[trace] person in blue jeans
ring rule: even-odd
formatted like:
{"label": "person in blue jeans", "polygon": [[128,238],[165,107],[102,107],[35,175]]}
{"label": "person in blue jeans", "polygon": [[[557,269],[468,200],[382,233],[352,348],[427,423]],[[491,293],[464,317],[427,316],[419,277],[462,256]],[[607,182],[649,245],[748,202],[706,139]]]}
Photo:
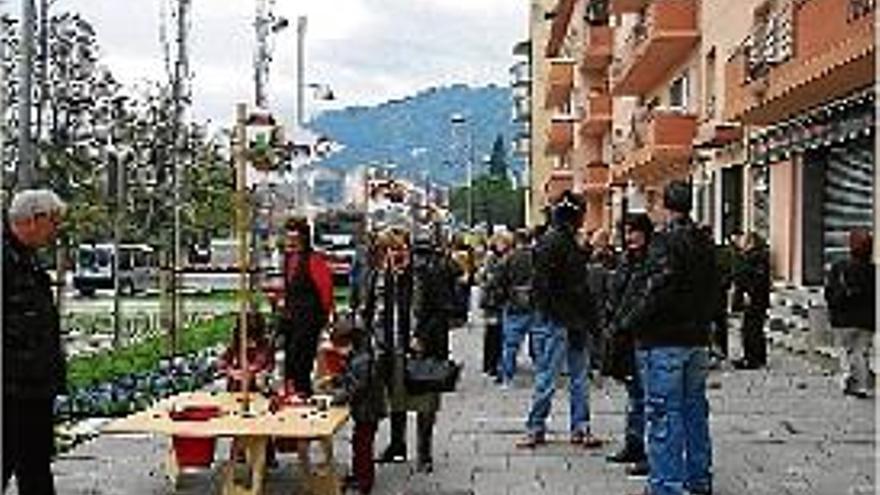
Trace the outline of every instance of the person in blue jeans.
{"label": "person in blue jeans", "polygon": [[586,345],[588,329],[595,325],[595,309],[586,278],[587,254],[580,247],[576,239],[577,229],[581,226],[585,211],[584,200],[567,190],[553,208],[552,229],[538,241],[533,250],[532,302],[536,313],[533,335],[537,356],[533,398],[526,424],[527,434],[516,446],[524,448],[533,448],[546,442],[546,420],[549,414],[555,389],[555,381],[564,358],[569,368],[570,424],[571,442],[588,447],[597,447],[602,444],[591,432],[590,425]]}
{"label": "person in blue jeans", "polygon": [[514,249],[501,263],[497,271],[497,276],[493,278],[494,291],[498,293],[503,310],[502,317],[502,353],[500,365],[500,376],[502,387],[509,387],[516,372],[516,359],[521,345],[526,335],[530,335],[534,320],[534,311],[531,301],[532,279],[532,249],[528,232],[521,229],[514,234]]}
{"label": "person in blue jeans", "polygon": [[[649,473],[644,442],[645,423],[644,410],[644,389],[636,363],[635,346],[633,333],[628,331],[618,331],[608,335],[608,345],[603,364],[603,371],[608,375],[623,382],[626,388],[628,398],[626,412],[625,437],[623,449],[607,457],[608,462],[632,464],[627,469],[627,474],[635,476],[643,476]],[[644,289],[641,276],[645,266],[648,246],[653,232],[653,223],[646,213],[631,213],[626,216],[624,226],[626,249],[611,278],[608,294],[608,319],[610,328],[616,328],[615,322],[625,317],[630,308],[634,307],[634,301],[643,297]]]}
{"label": "person in blue jeans", "polygon": [[646,494],[653,495],[707,495],[712,493],[712,447],[708,421],[709,411],[706,389],[711,322],[717,309],[717,292],[720,281],[712,239],[692,221],[689,215],[692,199],[690,185],[681,181],[673,181],[665,187],[663,205],[669,220],[664,231],[652,238],[642,278],[643,296],[634,301],[629,312],[614,331],[630,331],[634,333],[637,352],[636,358],[645,393],[646,439],[649,470]]}

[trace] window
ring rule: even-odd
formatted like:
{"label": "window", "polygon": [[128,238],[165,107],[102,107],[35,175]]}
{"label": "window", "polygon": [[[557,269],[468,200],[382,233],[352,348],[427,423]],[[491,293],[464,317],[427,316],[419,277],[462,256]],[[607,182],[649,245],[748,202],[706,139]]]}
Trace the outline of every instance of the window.
{"label": "window", "polygon": [[671,82],[669,93],[669,107],[673,109],[684,110],[688,109],[689,93],[688,75],[685,73]]}

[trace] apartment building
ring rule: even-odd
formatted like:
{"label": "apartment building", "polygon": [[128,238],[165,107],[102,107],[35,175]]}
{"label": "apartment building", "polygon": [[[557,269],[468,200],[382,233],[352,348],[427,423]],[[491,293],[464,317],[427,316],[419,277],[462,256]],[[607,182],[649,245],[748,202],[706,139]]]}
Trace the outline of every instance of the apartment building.
{"label": "apartment building", "polygon": [[[675,178],[693,183],[696,220],[713,226],[718,243],[736,231],[756,231],[769,241],[775,278],[800,286],[820,283],[827,264],[846,254],[846,232],[857,225],[871,227],[876,220],[874,133],[874,0],[557,0],[539,21],[546,32],[544,70],[559,81],[543,89],[554,115],[568,118],[551,118],[549,142],[556,155],[544,182],[547,199],[567,188],[594,193],[590,203],[595,214],[587,223],[612,229],[624,211],[643,210],[657,218],[664,184]],[[591,175],[595,164],[608,164],[605,176]],[[564,65],[573,59],[576,66],[570,70]],[[543,106],[534,97],[533,109]]]}
{"label": "apartment building", "polygon": [[[512,98],[512,120],[517,126],[517,132],[512,143],[513,153],[522,159],[524,164],[525,204],[529,205],[531,201],[531,191],[530,180],[532,165],[531,161],[532,152],[531,139],[532,83],[531,41],[527,40],[517,43],[513,48],[513,55],[516,60],[510,71],[510,79]],[[525,213],[525,219],[526,225],[531,224],[531,210],[526,206]]]}

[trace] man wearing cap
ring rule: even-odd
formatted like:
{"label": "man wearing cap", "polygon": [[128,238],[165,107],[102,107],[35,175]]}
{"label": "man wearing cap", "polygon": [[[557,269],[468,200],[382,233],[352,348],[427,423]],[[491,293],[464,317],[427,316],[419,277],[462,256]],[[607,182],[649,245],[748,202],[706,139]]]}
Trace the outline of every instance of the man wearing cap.
{"label": "man wearing cap", "polygon": [[20,494],[55,494],[50,464],[54,452],[53,409],[55,397],[64,390],[66,383],[66,364],[61,345],[59,316],[53,299],[50,277],[37,261],[36,250],[52,244],[66,205],[50,190],[23,190],[14,196],[3,222],[3,313],[3,491],[14,473]]}
{"label": "man wearing cap", "polygon": [[692,199],[690,186],[685,182],[673,181],[664,189],[664,208],[668,220],[665,231],[655,236],[650,245],[642,282],[644,286],[643,297],[633,300],[633,306],[619,324],[620,329],[633,332],[636,342],[637,362],[645,393],[646,439],[649,470],[647,495],[704,495],[712,493],[712,452],[708,421],[709,409],[706,394],[706,382],[709,363],[708,353],[710,325],[716,310],[719,279],[713,242],[690,218]]}
{"label": "man wearing cap", "polygon": [[516,445],[521,448],[533,448],[546,442],[546,421],[551,409],[556,379],[565,358],[570,376],[569,388],[570,404],[570,442],[589,448],[598,448],[602,444],[591,432],[589,404],[588,360],[586,348],[588,330],[595,330],[594,304],[587,283],[587,253],[580,248],[575,235],[581,226],[585,212],[584,200],[579,196],[567,190],[553,208],[553,225],[535,247],[533,262],[534,270],[532,293],[536,317],[533,333],[538,351],[533,399],[526,424],[527,435]]}

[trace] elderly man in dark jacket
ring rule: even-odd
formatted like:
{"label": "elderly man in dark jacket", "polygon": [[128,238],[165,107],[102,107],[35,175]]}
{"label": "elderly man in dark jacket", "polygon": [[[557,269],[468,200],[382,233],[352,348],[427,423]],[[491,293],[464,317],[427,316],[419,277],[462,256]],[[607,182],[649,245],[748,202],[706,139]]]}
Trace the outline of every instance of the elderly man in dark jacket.
{"label": "elderly man in dark jacket", "polygon": [[567,191],[554,207],[554,227],[538,242],[534,252],[533,302],[537,314],[534,329],[536,348],[540,351],[536,364],[536,374],[533,399],[526,425],[527,435],[518,443],[519,447],[530,448],[545,443],[546,421],[551,409],[556,379],[563,359],[567,360],[570,377],[569,387],[570,403],[570,442],[588,447],[598,447],[600,442],[591,432],[589,407],[588,358],[586,351],[587,332],[595,327],[595,308],[587,283],[587,256],[576,241],[576,232],[582,224],[585,208],[582,198]]}
{"label": "elderly man in dark jacket", "polygon": [[630,313],[620,323],[621,330],[634,332],[637,351],[637,362],[645,391],[646,435],[649,466],[648,492],[654,495],[708,494],[712,493],[712,452],[708,421],[709,409],[706,390],[710,325],[716,309],[719,280],[713,242],[690,218],[692,196],[690,186],[682,181],[673,181],[664,189],[664,206],[669,218],[665,231],[655,236],[650,245],[643,279],[644,295],[635,301]]}
{"label": "elderly man in dark jacket", "polygon": [[27,190],[19,193],[12,199],[3,228],[3,477],[4,492],[12,475],[16,476],[19,493],[23,495],[36,494],[42,495],[55,493],[50,464],[54,450],[53,407],[55,396],[64,390],[66,383],[65,357],[61,348],[59,315],[52,296],[50,276],[39,265],[35,251],[52,243],[65,207],[57,195],[47,190]]}

